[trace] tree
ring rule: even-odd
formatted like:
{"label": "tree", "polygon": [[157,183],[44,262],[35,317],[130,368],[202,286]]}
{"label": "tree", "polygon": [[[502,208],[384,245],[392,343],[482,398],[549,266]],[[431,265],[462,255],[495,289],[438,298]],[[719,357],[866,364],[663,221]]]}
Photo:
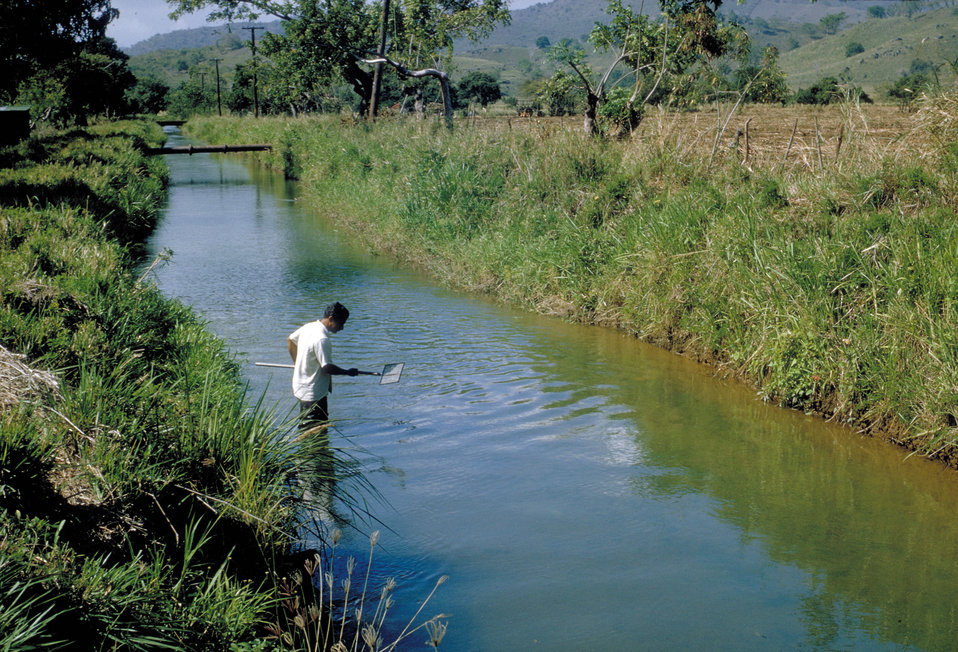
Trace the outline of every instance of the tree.
{"label": "tree", "polygon": [[546,36],[541,36],[536,39],[535,45],[539,49],[548,49],[551,45],[550,39]]}
{"label": "tree", "polygon": [[491,103],[498,101],[502,97],[501,89],[497,80],[487,73],[474,71],[466,74],[458,84],[458,94],[461,99],[466,100],[473,100],[484,107]]}
{"label": "tree", "polygon": [[274,80],[271,87],[276,95],[286,97],[275,104],[288,106],[291,113],[307,110],[313,105],[313,98],[322,94],[322,90],[342,80],[348,84],[360,99],[359,112],[365,114],[371,97],[373,74],[361,63],[360,54],[375,47],[376,22],[369,6],[362,0],[329,0],[325,2],[302,2],[298,16],[284,19],[284,35],[265,34],[259,50],[270,62],[265,76]]}
{"label": "tree", "polygon": [[554,116],[560,116],[573,113],[577,104],[584,99],[582,87],[577,82],[577,78],[572,74],[559,69],[552,77],[541,81],[535,90],[536,104],[543,106],[548,114]]}
{"label": "tree", "polygon": [[888,95],[898,101],[902,107],[906,107],[915,101],[928,86],[932,82],[930,77],[925,71],[917,71],[902,76],[894,82],[888,91]]}
{"label": "tree", "polygon": [[39,70],[48,71],[59,63],[78,56],[84,43],[104,36],[107,24],[119,13],[110,7],[110,0],[59,0],[53,3],[24,0],[13,0],[7,4],[0,27],[0,63],[4,72],[0,79],[0,92],[7,98],[23,82]]}
{"label": "tree", "polygon": [[846,58],[864,52],[865,50],[864,46],[858,42],[851,42],[846,45],[845,54]]}
{"label": "tree", "polygon": [[762,59],[759,66],[741,66],[735,73],[735,88],[744,94],[744,100],[761,103],[786,103],[789,94],[785,74],[781,69],[778,63],[778,49],[770,45],[763,50]]}
{"label": "tree", "polygon": [[552,58],[571,69],[579,79],[586,96],[584,127],[588,134],[598,134],[603,131],[597,121],[600,107],[607,101],[609,87],[614,84],[631,83],[630,93],[617,93],[617,101],[623,103],[621,110],[605,111],[605,115],[613,115],[612,126],[618,129],[620,135],[630,134],[643,118],[645,105],[658,93],[661,85],[671,83],[695,65],[708,66],[712,61],[729,52],[744,53],[747,37],[743,29],[735,24],[721,22],[716,12],[722,0],[660,0],[663,17],[655,21],[625,5],[619,0],[610,0],[606,12],[613,17],[609,24],[596,24],[588,39],[597,50],[614,54],[613,62],[600,77],[586,63],[584,50],[565,41],[552,48]]}
{"label": "tree", "polygon": [[816,82],[808,89],[800,89],[796,95],[796,101],[801,104],[807,104],[826,105],[841,99],[842,93],[837,78],[830,76],[821,79]]}
{"label": "tree", "polygon": [[127,67],[127,58],[105,34],[107,25],[119,14],[107,0],[59,0],[55,2],[38,2],[34,0],[11,0],[7,5],[0,28],[0,103],[30,103],[39,117],[66,121],[81,119],[88,113],[103,112],[118,112],[124,110],[124,91],[135,82]]}
{"label": "tree", "polygon": [[125,99],[131,111],[135,113],[142,113],[155,114],[166,109],[169,101],[170,88],[166,83],[153,77],[138,78],[133,87],[127,89]]}
{"label": "tree", "polygon": [[379,4],[368,5],[362,0],[167,0],[174,8],[174,17],[203,8],[213,8],[209,19],[254,19],[264,13],[284,20],[285,36],[264,39],[262,51],[292,79],[298,80],[304,92],[312,92],[316,86],[340,78],[349,83],[360,99],[359,112],[366,112],[373,93],[373,74],[367,67],[382,63],[396,71],[402,79],[436,78],[442,87],[447,120],[451,120],[451,95],[448,74],[443,70],[452,54],[453,42],[456,38],[479,39],[487,35],[498,22],[508,22],[509,14],[505,0],[392,0],[388,17],[387,47],[383,56],[378,55],[378,35],[381,13]]}
{"label": "tree", "polygon": [[829,14],[821,18],[819,22],[824,32],[831,35],[837,33],[840,25],[847,17],[844,12],[838,12],[840,13]]}
{"label": "tree", "polygon": [[882,19],[887,17],[885,8],[881,6],[868,6],[867,12],[868,16],[872,18]]}
{"label": "tree", "polygon": [[195,114],[206,115],[211,114],[216,110],[217,102],[215,88],[211,88],[210,85],[204,85],[195,70],[190,70],[190,77],[178,87],[170,92],[169,97],[168,109],[171,115],[186,118]]}

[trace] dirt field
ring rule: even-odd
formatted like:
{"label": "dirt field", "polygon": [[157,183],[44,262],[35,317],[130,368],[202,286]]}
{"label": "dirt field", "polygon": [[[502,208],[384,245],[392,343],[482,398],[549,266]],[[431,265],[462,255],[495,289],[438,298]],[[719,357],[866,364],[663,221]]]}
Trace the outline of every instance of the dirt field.
{"label": "dirt field", "polygon": [[[852,109],[835,105],[786,107],[750,105],[738,109],[729,120],[726,107],[719,116],[714,110],[674,113],[650,111],[633,138],[636,142],[650,145],[669,142],[678,150],[692,155],[721,158],[733,155],[742,162],[760,168],[778,167],[814,169],[826,168],[846,159],[883,157],[926,146],[925,138],[916,129],[918,123],[917,114],[894,106],[863,105]],[[539,130],[546,136],[549,132],[582,129],[582,119],[579,115],[559,118],[525,117],[479,119],[478,124],[502,129],[523,128]],[[716,132],[722,136],[716,144]]]}

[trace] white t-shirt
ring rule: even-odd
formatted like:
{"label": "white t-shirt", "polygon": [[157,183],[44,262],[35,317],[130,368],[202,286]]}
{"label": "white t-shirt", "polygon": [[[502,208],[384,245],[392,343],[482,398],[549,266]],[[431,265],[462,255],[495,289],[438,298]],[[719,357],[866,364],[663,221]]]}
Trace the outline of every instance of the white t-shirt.
{"label": "white t-shirt", "polygon": [[323,366],[332,363],[330,338],[332,334],[320,320],[305,324],[288,337],[298,347],[292,378],[292,387],[294,396],[303,401],[318,401],[329,393],[331,386],[331,375],[322,371]]}

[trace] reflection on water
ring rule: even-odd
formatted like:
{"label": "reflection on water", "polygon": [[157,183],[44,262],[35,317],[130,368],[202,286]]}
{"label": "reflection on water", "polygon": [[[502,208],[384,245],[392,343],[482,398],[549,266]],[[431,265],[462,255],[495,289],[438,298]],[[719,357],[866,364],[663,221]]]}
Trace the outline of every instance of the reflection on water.
{"label": "reflection on water", "polygon": [[[452,614],[445,650],[804,649],[951,649],[955,620],[958,479],[953,473],[837,427],[762,404],[747,388],[713,378],[704,369],[611,331],[565,324],[449,293],[360,249],[296,199],[296,186],[225,157],[167,157],[174,177],[166,219],[151,241],[151,249],[173,248],[174,262],[157,272],[160,287],[194,305],[242,359],[284,362],[286,335],[335,299],[349,306],[353,316],[333,343],[336,362],[373,370],[388,362],[406,362],[401,384],[380,386],[370,377],[341,380],[330,400],[336,444],[364,448],[371,480],[384,499],[371,509],[385,524],[374,571],[379,584],[390,574],[401,580],[394,615],[400,628],[442,573],[452,576],[425,612]],[[246,371],[253,390],[267,392],[268,401],[292,407],[286,373],[248,365]],[[369,542],[357,532],[348,544],[363,559]],[[377,523],[359,521],[359,530],[382,529]]]}

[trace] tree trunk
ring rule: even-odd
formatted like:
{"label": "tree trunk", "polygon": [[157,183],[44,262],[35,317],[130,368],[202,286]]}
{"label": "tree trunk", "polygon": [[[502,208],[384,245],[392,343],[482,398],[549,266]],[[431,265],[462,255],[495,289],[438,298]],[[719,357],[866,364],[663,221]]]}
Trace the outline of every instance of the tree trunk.
{"label": "tree trunk", "polygon": [[[377,114],[382,79],[383,63],[376,63],[374,70],[369,110],[369,117],[374,120]],[[385,54],[387,21],[389,13],[390,0],[383,0],[379,37],[378,56],[381,60]]]}
{"label": "tree trunk", "polygon": [[373,75],[363,69],[356,63],[352,63],[344,67],[343,73],[346,80],[361,99],[358,111],[360,115],[367,115],[372,91],[372,87]]}
{"label": "tree trunk", "polygon": [[365,64],[387,63],[397,69],[402,76],[414,78],[433,77],[438,79],[440,83],[442,93],[446,126],[451,129],[453,126],[453,114],[449,76],[445,71],[434,69],[411,70],[387,57],[383,57],[373,60],[361,60]]}
{"label": "tree trunk", "polygon": [[424,117],[424,110],[423,93],[421,88],[416,88],[414,104],[414,109],[417,116],[420,120]]}
{"label": "tree trunk", "polygon": [[641,122],[644,117],[644,105],[640,105],[640,109],[636,109],[634,102],[629,101],[626,106],[626,110],[627,114],[624,122],[620,126],[617,138],[623,139],[630,138]]}
{"label": "tree trunk", "polygon": [[451,91],[448,74],[441,72],[439,76],[441,91],[444,107],[444,115],[447,128],[452,129],[453,127],[453,109],[451,97]]}
{"label": "tree trunk", "polygon": [[587,97],[587,105],[584,116],[584,129],[587,134],[591,136],[598,136],[597,115],[599,96],[589,91]]}

